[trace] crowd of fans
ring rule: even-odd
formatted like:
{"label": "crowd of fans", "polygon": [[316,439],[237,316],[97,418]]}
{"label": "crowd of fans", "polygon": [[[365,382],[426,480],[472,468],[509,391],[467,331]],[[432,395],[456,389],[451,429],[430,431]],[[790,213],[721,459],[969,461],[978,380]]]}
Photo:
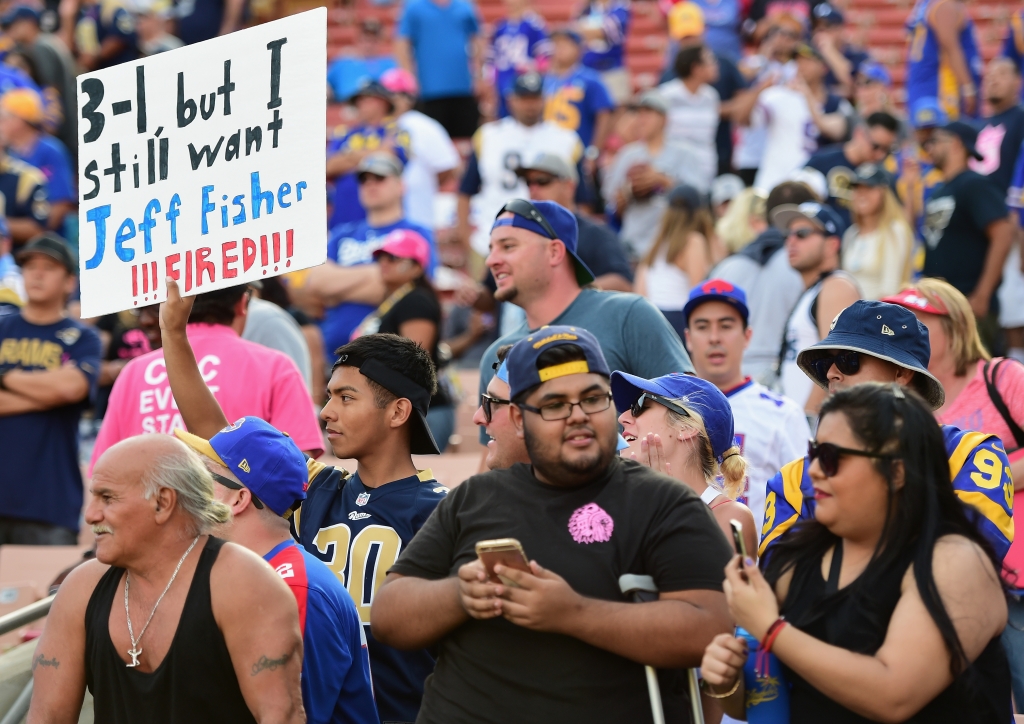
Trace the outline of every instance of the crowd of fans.
{"label": "crowd of fans", "polygon": [[[372,16],[359,23],[355,44],[329,63],[326,93],[343,120],[328,132],[325,265],[182,300],[172,283],[168,302],[84,321],[77,313],[76,75],[231,32],[249,21],[243,0],[82,3],[0,6],[0,448],[0,545],[75,545],[83,519],[96,535],[96,558],[67,577],[40,645],[31,722],[69,718],[88,683],[99,719],[129,721],[128,710],[173,698],[179,722],[203,710],[229,721],[276,711],[283,722],[611,721],[684,720],[696,706],[709,722],[775,716],[771,721],[1005,721],[1024,708],[1024,541],[1013,535],[1014,479],[1024,479],[1024,83],[1024,16],[1017,10],[999,54],[984,64],[971,20],[961,0],[920,0],[909,17],[904,104],[886,66],[848,41],[842,7],[815,0],[665,0],[658,4],[669,44],[659,84],[638,90],[624,63],[632,9],[626,0],[590,1],[568,23],[551,28],[525,0],[505,0],[505,16],[486,32],[469,0],[405,0],[392,30]],[[479,474],[450,491],[410,457],[463,449],[456,409],[468,401],[480,430]],[[529,558],[487,563],[478,542],[512,538]],[[275,635],[270,651],[228,620],[242,610]],[[633,604],[622,574],[650,575],[654,600]],[[178,573],[211,589],[203,606],[173,582]],[[183,653],[200,640],[217,639],[216,659]],[[461,385],[458,371],[479,368],[479,398]],[[317,461],[326,452],[357,465],[352,472]],[[270,563],[283,583],[244,555],[243,547]],[[151,616],[146,647],[135,630]],[[701,670],[700,694],[684,669]]]}

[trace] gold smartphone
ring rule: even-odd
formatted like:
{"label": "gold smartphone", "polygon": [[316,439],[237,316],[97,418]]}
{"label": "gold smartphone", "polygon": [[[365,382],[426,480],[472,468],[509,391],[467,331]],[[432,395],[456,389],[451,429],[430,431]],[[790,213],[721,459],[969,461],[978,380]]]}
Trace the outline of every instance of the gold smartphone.
{"label": "gold smartphone", "polygon": [[748,554],[743,536],[743,526],[739,521],[731,520],[730,524],[732,531],[733,539],[736,552],[744,560],[748,558]]}
{"label": "gold smartphone", "polygon": [[499,564],[507,567],[526,572],[531,572],[525,552],[519,541],[513,538],[504,538],[476,542],[475,548],[477,555],[484,564],[492,583],[499,583],[512,587],[519,587],[512,580],[494,573],[494,565]]}

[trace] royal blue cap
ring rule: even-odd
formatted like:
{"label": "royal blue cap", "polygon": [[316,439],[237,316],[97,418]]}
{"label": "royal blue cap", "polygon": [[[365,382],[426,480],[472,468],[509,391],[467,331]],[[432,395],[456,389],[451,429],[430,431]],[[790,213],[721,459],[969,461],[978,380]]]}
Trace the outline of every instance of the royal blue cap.
{"label": "royal blue cap", "polygon": [[873,61],[865,61],[860,64],[857,70],[857,74],[867,79],[885,86],[890,87],[892,83],[891,76],[885,67],[880,63]]}
{"label": "royal blue cap", "polygon": [[910,108],[910,124],[916,129],[934,128],[944,126],[948,121],[947,115],[936,97],[929,96],[917,99]]}
{"label": "royal blue cap", "polygon": [[688,325],[691,313],[701,304],[712,301],[720,301],[731,305],[737,309],[746,325],[749,318],[749,312],[746,302],[746,295],[743,289],[721,279],[710,279],[690,291],[688,300],[683,309],[683,313]]}
{"label": "royal blue cap", "polygon": [[[549,380],[573,374],[595,373],[608,377],[610,372],[599,343],[593,335],[583,328],[570,326],[544,326],[514,345],[506,359],[509,374],[510,398],[514,399],[521,393]],[[552,348],[570,344],[578,346],[584,353],[586,361],[576,361],[539,369],[538,364],[539,356]]]}
{"label": "royal blue cap", "polygon": [[674,373],[649,380],[617,370],[611,376],[611,386],[616,408],[621,413],[628,409],[645,392],[656,394],[671,400],[681,400],[684,406],[698,413],[703,421],[716,460],[721,463],[724,455],[734,444],[734,420],[731,406],[727,398],[714,384],[693,375]]}
{"label": "royal blue cap", "polygon": [[827,236],[836,236],[841,239],[846,229],[846,225],[837,212],[828,205],[812,201],[799,204],[784,204],[777,207],[772,213],[772,221],[775,227],[783,231],[787,231],[791,222],[798,218],[804,218],[811,222]]}
{"label": "royal blue cap", "polygon": [[27,5],[17,5],[7,12],[0,20],[0,27],[5,29],[14,23],[20,20],[27,19],[34,21],[37,25],[40,23],[41,15],[37,9]]}
{"label": "royal blue cap", "polygon": [[189,446],[225,467],[268,508],[282,517],[286,517],[306,498],[305,489],[309,478],[304,455],[290,437],[258,417],[246,416],[218,432],[209,441],[180,429],[175,429],[174,434]]}
{"label": "royal blue cap", "polygon": [[[581,287],[594,281],[594,275],[578,254],[578,225],[575,214],[554,201],[530,201],[523,199],[512,199],[503,206],[496,216],[492,229],[504,226],[525,229],[547,238],[557,239],[564,244],[574,263],[577,280]],[[511,217],[501,218],[505,213],[512,213]],[[545,222],[550,226],[550,231],[543,226]]]}
{"label": "royal blue cap", "polygon": [[855,351],[888,361],[898,366],[914,371],[913,385],[935,410],[944,404],[944,391],[942,385],[927,369],[930,359],[930,343],[928,330],[911,311],[901,306],[884,302],[859,300],[840,312],[832,322],[827,338],[799,352],[796,364],[820,387],[827,389],[815,373],[813,362],[832,355],[837,350]]}

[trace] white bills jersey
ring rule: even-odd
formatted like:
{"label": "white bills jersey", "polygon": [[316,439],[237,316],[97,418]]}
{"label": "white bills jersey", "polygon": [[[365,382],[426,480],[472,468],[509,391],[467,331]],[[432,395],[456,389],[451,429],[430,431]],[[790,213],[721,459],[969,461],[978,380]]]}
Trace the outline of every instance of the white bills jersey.
{"label": "white bills jersey", "polygon": [[530,162],[540,153],[552,153],[562,157],[574,166],[579,162],[584,150],[577,134],[550,121],[541,122],[533,126],[525,126],[509,116],[500,120],[484,124],[475,133],[472,141],[481,179],[481,190],[471,201],[471,221],[476,228],[471,241],[473,249],[485,257],[488,252],[491,226],[497,213],[508,200],[514,198],[529,198],[529,191],[524,181],[515,172],[523,163]]}
{"label": "white bills jersey", "polygon": [[733,410],[736,442],[748,464],[748,473],[744,493],[739,499],[749,507],[758,523],[763,520],[767,482],[778,473],[782,466],[805,455],[811,432],[804,411],[792,400],[774,393],[748,377],[744,383],[730,390],[723,390]]}

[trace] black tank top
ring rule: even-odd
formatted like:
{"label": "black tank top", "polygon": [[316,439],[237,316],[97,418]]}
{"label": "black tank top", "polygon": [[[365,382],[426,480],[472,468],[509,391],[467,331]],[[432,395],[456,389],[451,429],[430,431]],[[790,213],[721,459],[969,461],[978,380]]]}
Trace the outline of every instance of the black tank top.
{"label": "black tank top", "polygon": [[[899,599],[902,579],[913,559],[913,550],[879,578],[878,583],[871,592],[861,591],[860,578],[838,591],[838,582],[842,559],[842,542],[836,545],[827,582],[821,576],[821,557],[797,565],[782,613],[797,628],[829,644],[867,655],[875,654],[883,643],[891,617]],[[977,659],[948,687],[906,722],[917,724],[1004,724],[1012,720],[1010,672],[998,635],[986,647]],[[783,665],[784,672],[792,687],[790,699],[790,724],[862,724],[870,721],[821,694],[792,670]]]}
{"label": "black tank top", "polygon": [[174,724],[256,722],[242,696],[227,647],[211,611],[210,572],[224,541],[210,536],[201,553],[170,648],[160,666],[150,674],[128,667],[115,649],[109,634],[109,619],[113,600],[123,601],[122,569],[111,567],[98,582],[86,609],[86,681],[94,700],[95,721],[99,724]]}

